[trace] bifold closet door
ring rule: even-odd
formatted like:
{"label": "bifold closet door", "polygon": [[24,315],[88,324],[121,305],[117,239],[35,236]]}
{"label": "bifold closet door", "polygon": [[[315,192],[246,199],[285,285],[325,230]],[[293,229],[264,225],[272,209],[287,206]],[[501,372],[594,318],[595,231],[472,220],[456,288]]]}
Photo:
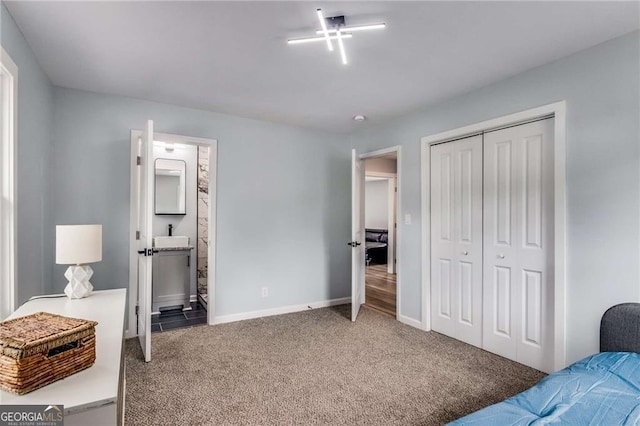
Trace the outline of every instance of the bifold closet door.
{"label": "bifold closet door", "polygon": [[431,146],[431,289],[432,329],[436,331],[477,346],[482,345],[482,136],[475,136],[460,140]]}
{"label": "bifold closet door", "polygon": [[550,371],[552,359],[551,341],[553,320],[553,186],[553,118],[486,133],[484,138],[484,247],[483,348],[503,356],[544,371]]}

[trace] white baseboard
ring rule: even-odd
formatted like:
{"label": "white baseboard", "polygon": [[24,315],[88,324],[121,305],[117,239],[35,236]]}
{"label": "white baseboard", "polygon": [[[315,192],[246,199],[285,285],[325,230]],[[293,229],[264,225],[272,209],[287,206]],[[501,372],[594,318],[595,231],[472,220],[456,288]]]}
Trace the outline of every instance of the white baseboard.
{"label": "white baseboard", "polygon": [[297,312],[308,310],[351,303],[351,297],[347,297],[304,304],[287,306],[263,310],[218,316],[214,317],[212,324],[220,324],[271,316]]}
{"label": "white baseboard", "polygon": [[[341,298],[303,304],[286,306],[282,307],[256,311],[252,311],[243,313],[233,314],[219,316],[213,319],[211,325],[227,323],[276,315],[298,312],[313,309],[315,309],[351,303],[351,297],[344,297],[346,298]],[[125,338],[132,338],[137,336],[137,334],[128,332],[130,330],[125,330]],[[410,321],[414,321],[416,320],[408,319]]]}
{"label": "white baseboard", "polygon": [[402,323],[416,328],[421,330],[425,330],[424,329],[422,322],[406,316],[402,315],[398,315],[398,321],[402,322]]}

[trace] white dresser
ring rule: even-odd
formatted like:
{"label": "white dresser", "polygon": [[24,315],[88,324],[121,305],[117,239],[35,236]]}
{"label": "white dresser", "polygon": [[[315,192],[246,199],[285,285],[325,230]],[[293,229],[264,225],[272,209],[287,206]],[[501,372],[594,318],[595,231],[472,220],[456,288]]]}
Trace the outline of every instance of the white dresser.
{"label": "white dresser", "polygon": [[93,366],[42,388],[22,396],[0,391],[0,404],[36,404],[40,405],[63,404],[65,416],[64,421],[65,426],[82,425],[107,425],[111,426],[123,424],[125,387],[123,342],[126,295],[126,289],[95,291],[89,298],[71,300],[66,297],[33,299],[27,302],[14,312],[8,319],[14,318],[38,312],[46,312],[71,317],[97,321],[96,332],[96,360]]}

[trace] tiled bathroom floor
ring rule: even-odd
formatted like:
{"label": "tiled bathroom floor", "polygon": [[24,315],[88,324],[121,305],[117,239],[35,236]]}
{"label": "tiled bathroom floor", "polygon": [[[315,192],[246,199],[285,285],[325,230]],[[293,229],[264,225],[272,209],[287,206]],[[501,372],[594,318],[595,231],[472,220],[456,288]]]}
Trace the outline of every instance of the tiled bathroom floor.
{"label": "tiled bathroom floor", "polygon": [[203,306],[198,302],[191,302],[192,311],[183,311],[179,309],[164,311],[159,314],[152,315],[152,324],[151,328],[152,332],[161,332],[179,328],[194,327],[192,326],[206,325],[207,321],[207,313]]}

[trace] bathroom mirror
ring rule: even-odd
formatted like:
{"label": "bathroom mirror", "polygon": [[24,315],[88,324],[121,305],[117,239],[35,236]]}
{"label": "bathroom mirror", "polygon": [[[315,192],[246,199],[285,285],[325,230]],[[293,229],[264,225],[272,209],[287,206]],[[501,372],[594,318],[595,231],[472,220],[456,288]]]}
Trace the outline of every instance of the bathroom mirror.
{"label": "bathroom mirror", "polygon": [[155,164],[155,215],[186,215],[186,164],[184,160],[162,159],[156,159]]}

